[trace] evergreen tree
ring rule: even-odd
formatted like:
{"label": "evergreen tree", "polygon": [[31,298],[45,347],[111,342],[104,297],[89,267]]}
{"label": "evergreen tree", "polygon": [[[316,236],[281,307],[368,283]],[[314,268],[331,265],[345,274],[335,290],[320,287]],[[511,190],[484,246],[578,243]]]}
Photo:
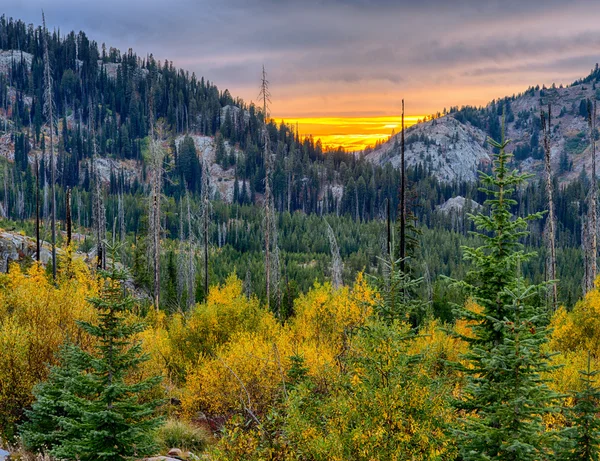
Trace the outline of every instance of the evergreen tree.
{"label": "evergreen tree", "polygon": [[570,412],[572,416],[572,426],[566,430],[566,442],[560,457],[561,461],[598,461],[600,458],[600,419],[598,419],[597,414],[600,410],[600,390],[595,383],[596,377],[600,372],[600,370],[591,371],[591,353],[588,354],[587,370],[580,371],[583,388],[582,390],[574,394],[575,405]]}
{"label": "evergreen tree", "polygon": [[28,419],[21,427],[21,435],[24,446],[28,449],[37,452],[49,452],[62,444],[66,440],[83,437],[79,427],[69,423],[73,420],[77,420],[82,417],[81,399],[89,389],[90,382],[84,372],[90,365],[89,357],[76,346],[67,344],[58,352],[59,365],[51,368],[47,381],[39,383],[34,389],[33,393],[36,399],[31,409],[25,412]]}
{"label": "evergreen tree", "polygon": [[[53,370],[49,381],[39,387],[36,395],[37,401],[29,415],[31,421],[24,431],[24,438],[33,446],[50,443],[50,454],[58,459],[88,461],[97,460],[113,461],[134,459],[156,452],[151,431],[161,423],[155,414],[159,402],[155,400],[143,401],[143,394],[153,389],[160,380],[160,376],[132,383],[128,378],[130,372],[148,358],[141,351],[141,345],[133,340],[134,335],[142,331],[143,327],[140,323],[130,322],[127,316],[133,305],[133,298],[124,292],[123,281],[127,279],[127,273],[113,262],[112,269],[100,272],[103,280],[100,296],[88,300],[98,311],[98,323],[80,322],[79,326],[92,337],[96,339],[96,354],[91,354],[70,348],[64,349],[61,366]],[[40,431],[48,433],[46,438]]]}
{"label": "evergreen tree", "polygon": [[460,283],[481,307],[481,312],[463,309],[458,314],[472,321],[472,336],[464,338],[472,345],[464,358],[468,364],[460,367],[467,377],[467,383],[461,400],[456,402],[458,408],[466,412],[463,427],[457,431],[461,453],[464,460],[509,460],[520,461],[544,459],[549,453],[552,433],[545,431],[542,417],[555,409],[554,402],[557,397],[546,385],[542,375],[552,369],[542,346],[547,340],[547,313],[532,301],[541,286],[527,286],[519,273],[521,262],[532,256],[523,252],[520,239],[527,235],[528,221],[541,217],[539,213],[516,219],[510,209],[517,203],[511,197],[515,188],[526,182],[527,176],[508,169],[507,164],[511,156],[505,150],[508,142],[503,135],[501,143],[489,141],[499,152],[495,157],[491,176],[482,172],[483,192],[492,197],[485,203],[490,206],[490,215],[481,213],[472,217],[484,243],[478,248],[464,248],[465,257],[476,267],[469,274],[469,280]]}

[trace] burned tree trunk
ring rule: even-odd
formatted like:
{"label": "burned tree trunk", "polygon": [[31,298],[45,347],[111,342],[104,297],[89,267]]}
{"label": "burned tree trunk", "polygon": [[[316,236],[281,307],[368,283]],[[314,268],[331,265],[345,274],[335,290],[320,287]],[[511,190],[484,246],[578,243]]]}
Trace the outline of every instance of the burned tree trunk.
{"label": "burned tree trunk", "polygon": [[551,289],[552,309],[556,310],[558,303],[558,290],[556,280],[557,276],[556,267],[556,253],[555,230],[555,220],[554,211],[555,213],[553,190],[553,185],[551,167],[551,148],[550,144],[551,128],[551,105],[548,103],[548,108],[547,121],[543,110],[541,110],[541,122],[544,135],[545,169],[546,191],[548,199],[548,208],[547,233],[549,252],[549,261],[547,273],[547,281],[551,281]]}
{"label": "burned tree trunk", "polygon": [[589,264],[587,290],[588,291],[592,290],[597,276],[597,189],[596,166],[596,154],[595,150],[596,142],[596,103],[594,100],[593,104],[588,106],[591,149],[592,170],[591,187],[589,198],[589,203],[590,221],[588,229],[590,239],[589,244],[589,249],[590,255],[588,260]]}
{"label": "burned tree trunk", "polygon": [[271,189],[271,157],[269,133],[267,128],[268,118],[268,107],[267,103],[270,102],[270,94],[266,72],[263,65],[261,83],[260,96],[263,100],[263,130],[264,152],[265,178],[264,217],[265,245],[265,266],[266,288],[266,303],[268,308],[270,304],[271,290],[271,270],[272,222],[272,212],[271,208],[272,204]]}
{"label": "burned tree trunk", "polygon": [[66,221],[67,243],[67,247],[70,246],[72,238],[72,223],[71,200],[71,189],[67,187],[66,196]]}
{"label": "burned tree trunk", "polygon": [[151,258],[153,262],[154,281],[153,292],[153,300],[155,309],[158,310],[160,301],[160,266],[161,244],[160,240],[161,232],[161,196],[163,176],[163,170],[164,150],[161,141],[153,135],[150,150],[151,184],[149,208],[149,229],[151,241]]}
{"label": "burned tree trunk", "polygon": [[204,261],[204,289],[205,297],[208,296],[209,290],[209,230],[211,206],[210,201],[210,171],[206,155],[203,155],[202,162],[202,187],[201,196],[202,218],[202,228]]}
{"label": "burned tree trunk", "polygon": [[332,258],[331,270],[332,274],[332,285],[335,290],[339,289],[343,284],[343,280],[342,276],[343,272],[343,263],[340,254],[339,249],[335,235],[331,226],[328,221],[325,221],[327,228],[327,232],[330,245],[330,249]]}
{"label": "burned tree trunk", "polygon": [[52,256],[52,269],[53,279],[56,279],[56,193],[55,188],[56,176],[56,171],[54,151],[54,125],[53,108],[54,104],[52,94],[52,80],[50,67],[47,36],[48,32],[46,28],[45,16],[42,11],[43,27],[44,63],[45,96],[44,101],[44,111],[48,119],[50,135],[50,148],[51,190],[51,234]]}
{"label": "burned tree trunk", "polygon": [[405,166],[405,137],[404,114],[404,98],[402,102],[401,151],[401,176],[400,199],[399,208],[400,206],[400,268],[402,272],[405,272],[406,244],[406,189]]}
{"label": "burned tree trunk", "polygon": [[88,134],[92,149],[91,167],[92,187],[92,223],[94,238],[96,242],[96,266],[100,269],[104,267],[105,254],[104,247],[104,243],[106,228],[106,216],[101,184],[101,179],[96,167],[96,143],[94,113],[94,104],[90,102],[88,122]]}
{"label": "burned tree trunk", "polygon": [[39,160],[37,153],[35,158],[36,180],[36,260],[41,263],[40,231],[40,196],[39,173]]}

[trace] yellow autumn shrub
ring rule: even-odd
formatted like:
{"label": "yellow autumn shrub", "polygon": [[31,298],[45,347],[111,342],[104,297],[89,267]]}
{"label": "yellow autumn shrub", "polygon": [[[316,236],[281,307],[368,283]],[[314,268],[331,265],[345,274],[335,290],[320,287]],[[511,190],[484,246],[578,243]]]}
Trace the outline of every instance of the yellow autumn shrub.
{"label": "yellow autumn shrub", "polygon": [[193,416],[198,412],[214,415],[222,415],[237,411],[249,414],[263,415],[275,403],[283,391],[286,372],[289,367],[290,346],[285,334],[275,339],[269,339],[260,334],[248,332],[240,334],[228,344],[218,349],[214,357],[206,357],[199,366],[191,371],[188,378],[185,392],[182,399],[182,406],[187,416]]}
{"label": "yellow autumn shrub", "polygon": [[[428,322],[421,327],[418,335],[410,344],[408,350],[412,355],[418,355],[422,357],[420,364],[424,371],[434,376],[451,372],[448,362],[459,362],[462,360],[461,356],[468,351],[468,343],[447,330],[450,329],[435,319]],[[462,320],[459,325],[455,325],[455,328],[463,329]]]}
{"label": "yellow autumn shrub", "polygon": [[233,274],[226,281],[223,285],[212,287],[205,303],[196,305],[191,313],[186,316],[176,316],[170,321],[174,324],[170,330],[173,358],[183,369],[195,364],[200,356],[213,354],[217,347],[225,343],[232,337],[241,332],[270,332],[277,322],[273,315],[260,306],[259,301],[253,297],[249,299],[244,295],[241,281]]}
{"label": "yellow autumn shrub", "polygon": [[86,349],[91,346],[91,340],[76,324],[77,320],[91,321],[94,317],[94,311],[87,302],[87,298],[97,293],[97,284],[82,261],[72,258],[68,252],[60,261],[56,286],[49,280],[43,267],[36,263],[24,272],[18,264],[12,264],[8,274],[3,274],[0,278],[0,426],[7,433],[22,415],[22,411],[32,402],[32,387],[47,376],[48,365],[56,362],[55,354],[65,341],[76,343]]}
{"label": "yellow autumn shrub", "polygon": [[182,399],[182,406],[186,415],[192,417],[200,412],[215,415],[229,414],[236,411],[263,413],[279,399],[284,392],[291,356],[301,356],[309,374],[315,381],[324,383],[338,373],[340,355],[344,353],[350,331],[363,324],[371,314],[376,294],[366,283],[361,273],[353,286],[334,290],[330,284],[317,285],[306,294],[299,297],[295,304],[296,315],[289,324],[281,325],[269,311],[259,305],[255,299],[248,300],[242,293],[241,281],[232,276],[224,286],[213,288],[206,305],[198,305],[185,325],[193,330],[171,335],[172,342],[191,337],[197,351],[196,362],[188,362],[186,383]]}
{"label": "yellow autumn shrub", "polygon": [[377,294],[366,282],[362,273],[359,273],[353,287],[343,287],[335,291],[329,283],[317,284],[307,293],[299,297],[294,304],[296,314],[291,323],[291,327],[294,333],[294,340],[298,343],[309,341],[329,346],[338,351],[343,348],[347,338],[347,333],[355,328],[364,324],[367,318],[372,315]]}
{"label": "yellow autumn shrub", "polygon": [[448,404],[448,396],[451,388],[435,381],[425,373],[421,373],[410,358],[412,349],[418,349],[410,338],[409,326],[403,324],[387,325],[376,319],[370,319],[365,328],[350,338],[345,366],[331,382],[325,391],[315,388],[310,382],[299,386],[290,397],[285,424],[287,438],[304,456],[300,459],[329,460],[371,460],[378,459],[411,460],[415,459],[430,460],[453,459],[455,448],[444,427],[454,419],[454,413]]}
{"label": "yellow autumn shrub", "polygon": [[586,357],[589,350],[594,357],[600,357],[600,289],[596,288],[588,292],[585,297],[576,303],[571,312],[568,312],[562,307],[554,314],[550,326],[553,331],[551,336],[550,347],[552,350],[561,352],[576,351],[586,351]]}

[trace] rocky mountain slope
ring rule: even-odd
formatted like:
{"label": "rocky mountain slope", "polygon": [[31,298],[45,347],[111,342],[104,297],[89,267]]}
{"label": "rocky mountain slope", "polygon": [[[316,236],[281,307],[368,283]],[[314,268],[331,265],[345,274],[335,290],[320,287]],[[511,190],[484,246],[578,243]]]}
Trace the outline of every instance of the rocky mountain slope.
{"label": "rocky mountain slope", "polygon": [[[486,137],[499,138],[502,114],[506,114],[506,136],[513,141],[510,146],[515,155],[514,162],[519,169],[539,175],[543,173],[543,156],[540,111],[542,105],[546,112],[548,103],[552,105],[551,157],[553,170],[562,183],[568,182],[585,172],[589,176],[591,172],[590,141],[587,117],[588,101],[592,103],[600,98],[600,87],[596,89],[596,83],[600,78],[600,74],[596,68],[588,77],[567,87],[531,88],[519,95],[493,101],[485,107],[456,109],[441,117],[428,120],[408,128],[405,133],[406,145],[406,160],[408,167],[420,165],[430,171],[442,182],[453,182],[457,180],[475,181],[477,169],[489,161],[490,148],[485,143]],[[396,134],[385,143],[367,154],[367,159],[378,164],[390,163],[396,168],[400,162],[400,135]]]}
{"label": "rocky mountain slope", "polygon": [[[406,158],[407,167],[415,167],[419,165],[433,172],[441,182],[472,181],[476,180],[476,171],[480,164],[490,162],[489,151],[485,145],[486,134],[481,130],[469,124],[464,124],[450,116],[448,116],[418,124],[409,128],[405,134]],[[367,159],[380,164],[390,163],[397,169],[400,165],[400,135],[398,134],[380,147],[367,155]]]}

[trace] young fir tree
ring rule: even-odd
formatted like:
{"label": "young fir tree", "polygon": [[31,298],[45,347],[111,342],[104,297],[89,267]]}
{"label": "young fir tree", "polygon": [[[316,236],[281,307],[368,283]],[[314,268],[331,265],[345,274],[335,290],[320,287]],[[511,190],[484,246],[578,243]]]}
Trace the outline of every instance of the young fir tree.
{"label": "young fir tree", "polygon": [[596,416],[600,411],[600,391],[595,382],[600,370],[591,371],[591,357],[588,352],[587,370],[580,370],[583,389],[574,394],[575,404],[571,411],[572,419],[572,426],[566,429],[565,445],[561,452],[560,461],[600,461],[600,419]]}
{"label": "young fir tree", "polygon": [[90,365],[89,356],[84,353],[77,346],[66,344],[58,353],[59,365],[51,368],[47,381],[41,382],[35,387],[33,392],[36,398],[31,409],[26,411],[27,420],[22,426],[20,431],[23,443],[26,448],[35,452],[49,452],[61,445],[63,441],[82,437],[79,428],[67,423],[82,417],[81,400],[88,390],[90,382],[84,372]]}
{"label": "young fir tree", "polygon": [[507,165],[510,155],[505,151],[508,141],[503,138],[500,143],[489,141],[500,152],[495,156],[492,175],[482,174],[483,190],[491,197],[487,202],[491,210],[489,215],[483,214],[472,216],[484,244],[477,248],[464,248],[465,258],[473,263],[474,267],[466,281],[460,283],[481,307],[480,313],[462,309],[461,316],[472,321],[472,336],[464,338],[470,343],[470,351],[464,356],[467,366],[461,366],[467,381],[462,397],[456,404],[465,414],[462,427],[457,432],[462,460],[508,460],[521,461],[545,459],[550,450],[552,433],[545,431],[543,416],[554,410],[554,403],[557,397],[546,385],[542,375],[551,369],[542,346],[546,341],[548,320],[544,309],[531,301],[539,291],[540,286],[527,286],[519,274],[520,263],[532,255],[524,253],[520,239],[527,234],[528,221],[540,217],[540,213],[515,219],[510,209],[517,203],[511,197],[515,189],[526,181],[527,177],[509,169]]}
{"label": "young fir tree", "polygon": [[[96,339],[96,354],[68,349],[63,354],[63,365],[53,371],[48,382],[38,388],[37,401],[29,415],[31,421],[24,431],[24,440],[30,440],[31,446],[50,445],[49,453],[58,459],[87,461],[98,460],[128,460],[152,454],[156,451],[151,431],[161,423],[155,413],[159,402],[154,400],[144,402],[141,397],[159,383],[160,376],[133,383],[128,378],[129,373],[148,358],[142,353],[140,342],[134,342],[133,337],[144,329],[140,323],[128,321],[127,315],[133,304],[133,298],[124,291],[123,282],[127,277],[127,273],[113,264],[112,269],[100,273],[104,279],[100,296],[88,300],[98,311],[98,323],[79,322],[80,327]],[[50,439],[46,442],[40,431],[48,432]],[[55,399],[55,407],[50,400]]]}

